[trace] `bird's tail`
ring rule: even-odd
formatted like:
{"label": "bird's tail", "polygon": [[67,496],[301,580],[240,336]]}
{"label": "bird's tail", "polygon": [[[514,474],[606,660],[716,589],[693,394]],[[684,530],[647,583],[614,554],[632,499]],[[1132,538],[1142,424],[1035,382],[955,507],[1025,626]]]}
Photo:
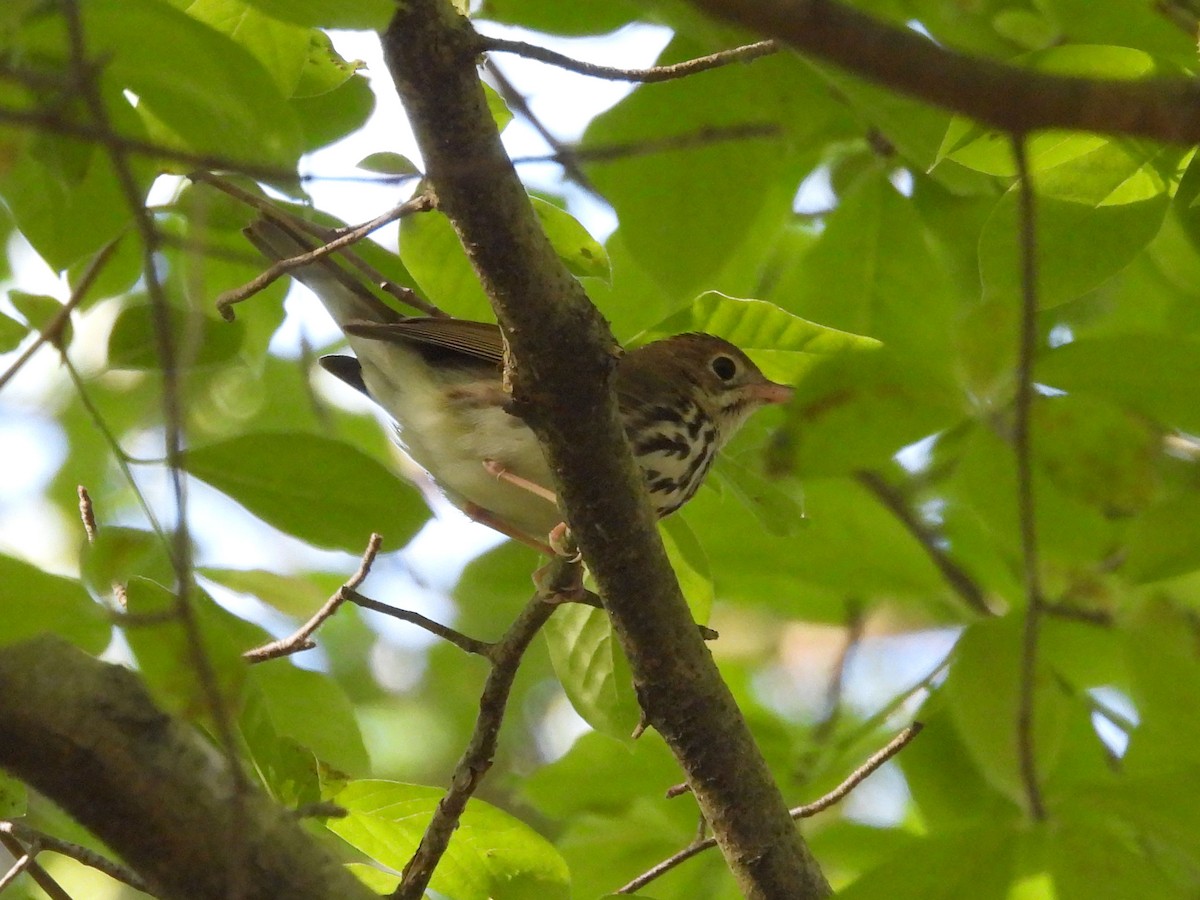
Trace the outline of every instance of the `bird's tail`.
{"label": "bird's tail", "polygon": [[[374,324],[388,324],[403,321],[405,317],[385,304],[336,260],[334,254],[328,254],[311,263],[291,270],[290,274],[311,289],[321,301],[341,329],[349,322],[362,322]],[[264,256],[275,261],[296,257],[312,251],[316,242],[282,221],[264,216],[259,218],[243,231],[247,238]]]}

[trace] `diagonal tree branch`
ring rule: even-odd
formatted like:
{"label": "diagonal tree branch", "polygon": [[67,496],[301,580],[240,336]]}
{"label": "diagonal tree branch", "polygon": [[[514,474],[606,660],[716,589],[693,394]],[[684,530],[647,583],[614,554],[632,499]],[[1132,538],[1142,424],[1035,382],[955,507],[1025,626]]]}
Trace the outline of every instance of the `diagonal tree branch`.
{"label": "diagonal tree branch", "polygon": [[1059,128],[1151,138],[1169,142],[1189,144],[1200,142],[1200,83],[1188,77],[1159,77],[1134,80],[1099,79],[1054,75],[961,53],[940,45],[913,30],[888,24],[833,0],[692,0],[693,5],[714,15],[780,41],[809,56],[829,63],[893,90],[970,117],[995,129],[1021,135],[1038,129]]}
{"label": "diagonal tree branch", "polygon": [[447,0],[410,0],[401,6],[383,38],[386,59],[416,134],[441,209],[451,219],[494,306],[511,351],[513,406],[540,436],[576,539],[598,584],[631,668],[648,723],[661,733],[679,761],[743,893],[753,899],[826,897],[831,890],[791,821],[782,798],[689,613],[666,556],[616,412],[610,384],[618,348],[607,325],[557,257],[532,212],[530,201],[498,139],[475,68],[478,37]]}
{"label": "diagonal tree branch", "polygon": [[[310,837],[293,815],[261,792],[246,785],[235,809],[229,801],[237,780],[221,754],[198,733],[157,709],[134,672],[93,658],[56,637],[45,636],[0,649],[0,766],[45,794],[108,845],[145,880],[153,894],[166,900],[228,900],[238,888],[243,899],[294,898],[365,900],[375,897],[335,856]],[[235,840],[242,852],[228,852]]]}

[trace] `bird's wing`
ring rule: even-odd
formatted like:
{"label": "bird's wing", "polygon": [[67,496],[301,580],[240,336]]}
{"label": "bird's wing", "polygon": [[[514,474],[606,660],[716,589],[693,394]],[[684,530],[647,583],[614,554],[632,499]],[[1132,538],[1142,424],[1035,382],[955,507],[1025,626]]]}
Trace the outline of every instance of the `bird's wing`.
{"label": "bird's wing", "polygon": [[344,323],[343,329],[347,335],[381,341],[410,343],[452,351],[467,357],[499,366],[503,361],[503,341],[499,327],[495,324],[440,317],[409,317],[401,321],[385,324],[357,321]]}

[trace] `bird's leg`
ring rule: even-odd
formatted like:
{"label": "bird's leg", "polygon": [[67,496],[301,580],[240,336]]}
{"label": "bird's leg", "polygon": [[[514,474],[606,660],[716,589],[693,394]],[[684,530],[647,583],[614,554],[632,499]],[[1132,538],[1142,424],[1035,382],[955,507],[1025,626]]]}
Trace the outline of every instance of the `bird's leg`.
{"label": "bird's leg", "polygon": [[495,530],[534,549],[544,555],[551,557],[559,555],[546,543],[538,540],[514,528],[486,509],[473,503],[467,502],[461,508],[463,513],[471,519]]}
{"label": "bird's leg", "polygon": [[483,464],[485,470],[499,480],[505,481],[515,486],[523,489],[557,506],[557,499],[556,494],[543,486],[522,477],[510,471],[501,463],[492,459],[484,459]]}
{"label": "bird's leg", "polygon": [[[492,459],[485,459],[482,464],[487,472],[497,478],[535,495],[557,506],[557,495],[543,486],[510,471],[501,463]],[[550,531],[548,538],[548,546],[553,554],[565,558],[571,562],[579,562],[582,556],[575,547],[566,522],[561,522]]]}

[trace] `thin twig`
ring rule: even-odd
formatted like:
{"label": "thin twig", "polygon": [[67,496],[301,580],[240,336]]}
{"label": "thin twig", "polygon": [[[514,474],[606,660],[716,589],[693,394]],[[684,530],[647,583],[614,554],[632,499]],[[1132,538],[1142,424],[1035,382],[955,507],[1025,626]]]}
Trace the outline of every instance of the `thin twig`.
{"label": "thin twig", "polygon": [[372,533],[357,570],[326,602],[312,617],[291,635],[243,653],[242,657],[252,664],[293,654],[317,646],[309,638],[326,620],[330,618],[349,597],[349,593],[361,585],[368,575],[381,546],[382,538],[378,533]]}
{"label": "thin twig", "polygon": [[[201,181],[208,184],[269,217],[281,220],[290,226],[311,236],[326,244],[353,229],[331,229],[287,213],[270,200],[244,190],[225,179],[208,172],[194,172],[189,177],[194,181]],[[426,315],[438,317],[448,317],[445,312],[407,287],[396,283],[386,278],[376,269],[368,264],[357,254],[344,247],[338,255],[360,272],[382,291]],[[426,191],[432,202],[436,203],[433,193]]]}
{"label": "thin twig", "polygon": [[494,60],[489,58],[484,63],[485,69],[495,82],[498,92],[509,108],[521,116],[542,138],[559,158],[559,163],[568,177],[582,188],[598,198],[599,193],[583,171],[574,152],[553,133],[531,109],[525,97],[514,86]]}
{"label": "thin twig", "polygon": [[[76,88],[92,118],[141,241],[143,278],[151,305],[155,344],[162,370],[164,434],[168,471],[176,514],[171,559],[175,584],[175,607],[185,638],[189,660],[196,675],[215,728],[218,745],[229,769],[232,781],[231,812],[231,834],[240,832],[248,783],[238,755],[238,742],[190,599],[193,577],[185,476],[182,469],[183,439],[180,374],[168,300],[157,269],[158,232],[130,163],[130,150],[116,137],[87,52],[83,19],[78,0],[68,0],[63,5],[71,55],[71,74]],[[244,891],[242,884],[234,884],[230,900],[239,900]],[[241,844],[231,840],[232,852],[247,852]]]}
{"label": "thin twig", "polygon": [[143,157],[202,169],[232,172],[278,184],[297,182],[296,171],[210,154],[193,152],[115,133],[107,124],[77,122],[64,119],[57,113],[0,106],[0,122],[31,129],[40,134],[57,134],[91,142],[115,149],[125,155]]}
{"label": "thin twig", "polygon": [[84,846],[43,833],[18,822],[4,821],[0,823],[0,834],[10,835],[27,845],[39,845],[41,850],[53,852],[73,859],[139,891],[148,892],[149,888],[141,877],[127,867],[107,858]]}
{"label": "thin twig", "polygon": [[21,874],[35,862],[36,853],[41,849],[37,845],[31,845],[23,854],[16,858],[12,866],[0,879],[0,893],[12,885]]}
{"label": "thin twig", "polygon": [[32,880],[53,900],[73,900],[70,896],[36,860],[36,850],[32,847],[28,849],[10,833],[0,828],[0,844],[15,860],[25,856],[31,857],[25,868]]}
{"label": "thin twig", "polygon": [[47,340],[57,343],[62,331],[72,312],[87,296],[93,284],[115,251],[121,239],[119,235],[98,251],[89,263],[68,300],[40,332],[37,337],[0,377],[0,391],[8,382],[28,361]]}
{"label": "thin twig", "polygon": [[94,425],[110,448],[118,467],[133,493],[151,528],[164,544],[168,543],[166,535],[155,513],[134,478],[130,464],[133,460],[131,456],[125,452],[118,439],[101,414],[91,397],[80,374],[64,349],[61,356],[63,364],[75,388],[76,393]]}
{"label": "thin twig", "polygon": [[316,262],[332,253],[354,244],[380,228],[407,215],[432,209],[434,205],[432,194],[425,192],[350,230],[312,250],[289,258],[278,260],[253,279],[240,287],[223,292],[216,301],[217,311],[227,320],[232,320],[233,315],[230,308],[259,292],[282,276],[293,270]]}
{"label": "thin twig", "polygon": [[988,606],[983,589],[967,572],[952,559],[931,527],[919,518],[909,505],[902,493],[877,472],[863,470],[856,473],[856,480],[872,493],[879,502],[892,513],[910,534],[914,537],[937,568],[946,582],[973,611],[993,617],[996,613]]}
{"label": "thin twig", "polygon": [[1041,612],[1046,615],[1067,620],[1103,627],[1111,627],[1115,624],[1113,615],[1109,610],[1086,608],[1063,602],[1052,602],[1043,600],[1041,607]]}
{"label": "thin twig", "polygon": [[[833,806],[846,797],[852,790],[910,743],[923,728],[922,722],[914,722],[902,731],[886,745],[870,757],[836,788],[812,803],[793,808],[788,812],[794,820],[808,818]],[[616,894],[632,894],[692,857],[717,845],[715,837],[708,837],[697,841],[643,873],[614,892]]]}
{"label": "thin twig", "polygon": [[[480,699],[480,710],[471,739],[451,778],[451,785],[440,801],[414,855],[405,867],[401,882],[391,896],[397,900],[417,900],[423,896],[433,872],[442,858],[470,798],[491,766],[496,752],[498,736],[515,676],[529,643],[553,613],[558,605],[540,589],[530,600],[502,638],[490,648],[488,656],[492,666]],[[556,559],[551,565],[564,568],[577,565]],[[550,583],[562,583],[566,581],[551,577]]]}
{"label": "thin twig", "polygon": [[831,807],[842,800],[857,786],[885,763],[898,753],[920,733],[924,726],[922,722],[913,722],[882,748],[870,757],[836,788],[812,803],[793,808],[790,812],[793,819],[800,819],[810,817]]}
{"label": "thin twig", "polygon": [[1031,817],[1036,821],[1045,819],[1045,809],[1037,774],[1034,726],[1037,658],[1043,602],[1040,583],[1033,485],[1031,415],[1034,398],[1033,369],[1037,346],[1037,287],[1034,192],[1030,178],[1024,135],[1016,134],[1011,139],[1018,176],[1018,220],[1022,298],[1013,438],[1017,475],[1017,497],[1022,560],[1022,579],[1027,602],[1021,651],[1019,691],[1016,730],[1020,771]]}
{"label": "thin twig", "polygon": [[346,592],[346,598],[361,608],[369,609],[399,620],[413,624],[453,644],[468,653],[491,659],[495,645],[473,638],[410,610],[394,607],[359,594],[354,589]]}
{"label": "thin twig", "polygon": [[766,40],[721,51],[675,64],[639,69],[625,69],[595,64],[575,59],[540,46],[524,42],[480,35],[480,51],[511,53],[584,75],[607,80],[647,83],[654,83],[686,77],[701,72],[739,62],[747,62],[778,52],[782,46],[772,40]]}

